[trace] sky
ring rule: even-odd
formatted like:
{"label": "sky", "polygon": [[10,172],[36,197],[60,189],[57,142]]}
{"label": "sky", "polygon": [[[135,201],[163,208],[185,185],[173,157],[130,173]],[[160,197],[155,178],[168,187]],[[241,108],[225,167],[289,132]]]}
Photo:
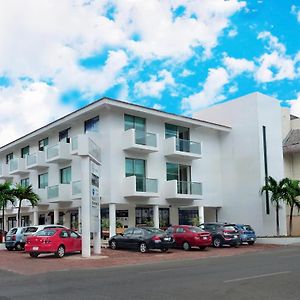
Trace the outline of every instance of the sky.
{"label": "sky", "polygon": [[289,106],[293,114],[300,115],[300,0],[95,0],[25,0],[2,0],[0,4],[0,146],[5,144],[58,118],[103,97],[109,97],[138,104],[168,112],[190,116],[198,110],[257,91],[277,98],[283,106]]}

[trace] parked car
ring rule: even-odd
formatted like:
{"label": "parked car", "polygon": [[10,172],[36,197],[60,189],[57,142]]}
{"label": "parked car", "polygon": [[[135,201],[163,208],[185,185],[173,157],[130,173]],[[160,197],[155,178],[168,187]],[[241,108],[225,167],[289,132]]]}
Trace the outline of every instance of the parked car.
{"label": "parked car", "polygon": [[6,249],[10,251],[14,249],[18,251],[19,251],[24,249],[25,241],[24,234],[26,227],[14,227],[10,229],[6,236],[5,245]]}
{"label": "parked car", "polygon": [[241,243],[247,242],[250,245],[254,245],[254,244],[256,240],[256,236],[255,232],[250,225],[240,224],[235,224],[235,227],[239,230]]}
{"label": "parked car", "polygon": [[54,253],[58,258],[62,258],[66,253],[70,253],[74,252],[81,251],[82,247],[82,241],[81,236],[74,231],[70,230],[66,228],[46,228],[43,230],[39,231],[32,236],[28,236],[25,246],[25,251],[28,252],[31,257],[36,258],[39,254],[46,253]]}
{"label": "parked car", "polygon": [[185,225],[175,225],[170,227],[165,231],[169,234],[174,238],[176,246],[181,247],[185,250],[190,250],[192,246],[193,247],[199,247],[201,251],[202,250],[211,245],[212,241],[212,236],[210,232],[202,230],[201,228],[195,226]]}
{"label": "parked car", "polygon": [[175,242],[171,235],[168,234],[160,229],[148,227],[136,227],[134,228],[127,228],[123,234],[118,234],[114,236],[109,239],[109,244],[110,248],[114,250],[118,248],[131,249],[137,249],[141,252],[144,253],[151,249],[159,249],[163,252],[166,252],[168,249],[173,247]]}
{"label": "parked car", "polygon": [[240,245],[240,236],[239,231],[233,224],[221,223],[203,223],[199,225],[200,228],[209,232],[212,234],[212,245],[217,248],[221,247],[224,245],[228,245],[232,246],[237,247]]}

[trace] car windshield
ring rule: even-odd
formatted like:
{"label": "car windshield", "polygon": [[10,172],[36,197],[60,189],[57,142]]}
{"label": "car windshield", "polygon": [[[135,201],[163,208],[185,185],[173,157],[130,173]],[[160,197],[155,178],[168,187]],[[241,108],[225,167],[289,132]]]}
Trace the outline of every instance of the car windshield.
{"label": "car windshield", "polygon": [[37,232],[36,235],[37,236],[53,236],[56,232],[55,230],[51,230],[47,229],[48,230],[42,230]]}
{"label": "car windshield", "polygon": [[142,228],[145,230],[151,233],[159,234],[163,234],[166,233],[162,230],[157,228]]}
{"label": "car windshield", "polygon": [[189,228],[190,231],[195,233],[202,232],[204,231],[202,229],[198,227],[193,226]]}
{"label": "car windshield", "polygon": [[31,233],[36,232],[38,228],[36,227],[28,227],[25,229],[25,233]]}
{"label": "car windshield", "polygon": [[12,228],[8,233],[8,235],[12,235],[17,233],[17,228]]}
{"label": "car windshield", "polygon": [[249,231],[253,231],[252,227],[249,225],[244,225],[243,228],[244,230]]}

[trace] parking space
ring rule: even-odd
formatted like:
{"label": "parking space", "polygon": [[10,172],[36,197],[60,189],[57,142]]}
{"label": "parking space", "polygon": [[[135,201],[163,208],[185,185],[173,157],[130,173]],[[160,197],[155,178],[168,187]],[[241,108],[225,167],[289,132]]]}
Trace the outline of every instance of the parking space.
{"label": "parking space", "polygon": [[93,269],[117,266],[128,265],[154,263],[169,260],[178,260],[201,259],[209,257],[228,256],[242,255],[248,253],[260,251],[265,251],[278,248],[284,246],[256,244],[252,246],[244,245],[238,248],[232,248],[226,247],[219,249],[211,248],[201,251],[198,249],[193,249],[190,251],[184,251],[180,249],[171,249],[165,253],[158,251],[152,251],[143,254],[135,251],[121,250],[102,249],[102,254],[98,256],[93,256],[90,258],[81,258],[80,254],[67,255],[61,259],[54,257],[54,255],[42,255],[37,258],[30,258],[28,254],[24,252],[0,250],[0,269],[13,272],[24,275],[29,275],[62,270],[89,269]]}

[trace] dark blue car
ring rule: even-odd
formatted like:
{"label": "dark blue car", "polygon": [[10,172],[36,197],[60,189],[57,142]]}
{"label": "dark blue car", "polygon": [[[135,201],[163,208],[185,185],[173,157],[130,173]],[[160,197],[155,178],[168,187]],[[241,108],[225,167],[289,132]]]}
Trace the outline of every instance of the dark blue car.
{"label": "dark blue car", "polygon": [[247,242],[249,245],[253,245],[254,244],[256,240],[256,236],[255,232],[251,226],[250,225],[240,224],[235,224],[235,227],[239,230],[240,234],[240,237],[241,243]]}

